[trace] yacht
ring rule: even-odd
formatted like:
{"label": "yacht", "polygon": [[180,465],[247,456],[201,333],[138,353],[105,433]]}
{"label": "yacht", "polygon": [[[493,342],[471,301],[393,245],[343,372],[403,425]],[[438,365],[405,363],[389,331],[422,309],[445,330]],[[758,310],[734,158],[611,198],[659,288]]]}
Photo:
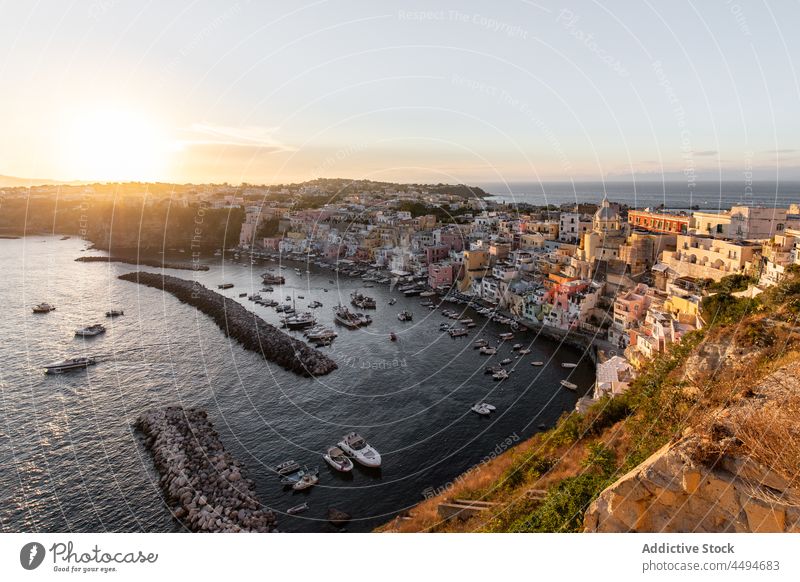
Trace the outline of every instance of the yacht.
{"label": "yacht", "polygon": [[115,317],[122,316],[124,315],[124,311],[120,309],[113,309],[106,312],[104,316],[111,318]]}
{"label": "yacht", "polygon": [[405,322],[406,321],[411,321],[413,318],[413,314],[409,311],[405,310],[400,312],[397,316],[398,320]]}
{"label": "yacht", "polygon": [[478,403],[471,407],[471,411],[475,412],[482,416],[488,416],[491,412],[495,410],[495,406],[485,403]]}
{"label": "yacht", "polygon": [[77,357],[75,358],[69,358],[61,361],[48,364],[44,366],[47,374],[57,374],[66,371],[76,369],[81,369],[97,363],[94,357]]}
{"label": "yacht", "polygon": [[354,465],[351,459],[345,455],[344,451],[337,446],[330,446],[322,458],[334,469],[341,472],[348,472],[352,471]]}
{"label": "yacht", "polygon": [[103,325],[99,324],[95,324],[75,330],[75,335],[81,337],[93,337],[105,333],[106,329]]}
{"label": "yacht", "polygon": [[55,307],[47,303],[41,303],[33,307],[33,313],[48,313],[55,310]]}
{"label": "yacht", "polygon": [[343,437],[342,441],[338,442],[338,446],[348,455],[364,466],[377,468],[381,466],[381,459],[380,454],[357,433],[351,432]]}

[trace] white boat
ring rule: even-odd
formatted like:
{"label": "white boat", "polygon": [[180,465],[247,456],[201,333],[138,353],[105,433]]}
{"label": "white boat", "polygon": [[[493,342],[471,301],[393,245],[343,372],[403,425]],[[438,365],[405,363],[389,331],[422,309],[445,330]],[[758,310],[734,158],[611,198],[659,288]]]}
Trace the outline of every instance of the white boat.
{"label": "white boat", "polygon": [[346,456],[343,450],[337,446],[333,446],[328,448],[326,453],[323,456],[324,460],[333,468],[341,472],[350,472],[354,467],[352,460]]}
{"label": "white boat", "polygon": [[296,482],[292,484],[292,489],[298,491],[307,489],[315,485],[319,482],[318,472],[319,471],[315,469],[314,471],[310,471],[303,474]]}
{"label": "white boat", "polygon": [[508,379],[509,375],[508,371],[502,369],[497,372],[493,374],[493,378],[498,381]]}
{"label": "white boat", "polygon": [[517,351],[515,350],[520,350],[523,346],[521,345],[523,344],[517,343],[512,346],[512,350]]}
{"label": "white boat", "polygon": [[479,348],[479,353],[485,355],[494,355],[497,351],[495,347],[486,346]]}
{"label": "white boat", "polygon": [[397,316],[398,320],[403,322],[408,321],[412,321],[413,317],[412,313],[409,311],[405,310],[400,312]]}
{"label": "white boat", "polygon": [[577,367],[577,363],[573,363],[565,362],[561,364],[561,368],[572,369]]}
{"label": "white boat", "polygon": [[103,325],[99,324],[95,324],[88,326],[75,330],[75,335],[81,337],[93,337],[105,333],[106,329]]}
{"label": "white boat", "polygon": [[502,365],[506,365],[512,363],[512,359],[510,358],[505,358],[499,362]]}
{"label": "white boat", "polygon": [[485,403],[478,403],[471,407],[471,411],[472,411],[482,416],[487,416],[491,414],[491,412],[495,410],[495,407],[489,404]]}
{"label": "white boat", "polygon": [[303,503],[296,506],[291,507],[286,510],[287,515],[293,515],[307,510],[308,509],[308,505],[307,503]]}
{"label": "white boat", "polygon": [[343,437],[342,441],[337,444],[345,453],[361,464],[367,467],[381,467],[381,456],[365,439],[355,432],[351,432]]}
{"label": "white boat", "polygon": [[43,302],[33,307],[33,313],[48,313],[55,310],[55,307],[47,303]]}
{"label": "white boat", "polygon": [[480,340],[476,340],[473,344],[473,347],[476,349],[486,347],[488,344],[487,340],[483,339],[478,339]]}
{"label": "white boat", "polygon": [[531,349],[527,348],[522,348],[524,349],[520,349],[518,353],[521,355],[526,355],[530,353],[531,351]]}
{"label": "white boat", "polygon": [[532,364],[530,365],[535,366],[543,366],[544,364],[544,362],[540,361],[534,361],[530,363]]}
{"label": "white boat", "polygon": [[510,340],[514,337],[513,333],[508,332],[499,334],[499,338],[505,341],[506,340]]}
{"label": "white boat", "polygon": [[577,385],[573,383],[566,380],[561,380],[560,383],[562,386],[568,389],[573,391],[577,389]]}
{"label": "white boat", "polygon": [[44,366],[46,373],[52,374],[56,374],[75,369],[81,369],[97,363],[94,357],[78,357],[76,358],[69,358],[61,361],[48,364]]}

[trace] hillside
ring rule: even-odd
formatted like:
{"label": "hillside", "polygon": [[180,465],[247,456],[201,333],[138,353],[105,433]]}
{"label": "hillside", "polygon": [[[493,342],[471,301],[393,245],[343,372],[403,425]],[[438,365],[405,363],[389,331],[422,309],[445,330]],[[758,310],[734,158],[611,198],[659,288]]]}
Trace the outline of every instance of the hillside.
{"label": "hillside", "polygon": [[[382,531],[562,532],[581,531],[800,531],[800,327],[795,326],[800,312],[800,276],[794,269],[787,280],[754,299],[738,298],[731,293],[740,280],[714,286],[722,291],[703,299],[703,315],[708,325],[647,364],[625,395],[599,401],[586,414],[566,414],[552,430],[542,433],[456,479],[444,493],[427,500],[383,527]],[[459,517],[444,521],[439,509],[475,505],[472,500],[484,501],[482,510],[464,510]]]}

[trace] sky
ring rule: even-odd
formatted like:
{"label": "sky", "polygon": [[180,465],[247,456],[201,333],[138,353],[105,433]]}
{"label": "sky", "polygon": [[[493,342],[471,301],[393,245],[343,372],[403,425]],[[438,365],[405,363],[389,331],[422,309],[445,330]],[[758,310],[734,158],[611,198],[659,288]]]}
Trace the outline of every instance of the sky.
{"label": "sky", "polygon": [[0,2],[0,175],[64,180],[283,183],[323,177],[365,178],[406,182],[459,182],[636,180],[800,179],[800,62],[800,38],[795,32],[800,6],[796,1],[620,2],[442,1],[301,1],[155,2],[116,0]]}

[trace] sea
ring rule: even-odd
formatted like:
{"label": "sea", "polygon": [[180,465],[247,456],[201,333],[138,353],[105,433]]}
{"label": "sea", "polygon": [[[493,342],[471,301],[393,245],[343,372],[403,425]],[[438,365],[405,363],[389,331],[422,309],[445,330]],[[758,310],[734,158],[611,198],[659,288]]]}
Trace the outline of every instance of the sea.
{"label": "sea", "polygon": [[611,202],[618,202],[633,208],[655,208],[661,205],[670,210],[697,210],[713,212],[727,210],[736,205],[760,206],[785,208],[792,203],[800,203],[800,181],[753,181],[744,179],[740,181],[704,182],[670,181],[660,182],[646,181],[568,182],[531,182],[483,183],[478,185],[491,195],[491,200],[509,204],[525,203],[539,206],[586,203],[599,204],[606,195]]}
{"label": "sea", "polygon": [[[479,355],[472,343],[482,336],[497,344],[499,333],[508,330],[459,305],[478,325],[467,338],[453,339],[438,330],[444,317],[385,285],[366,288],[361,280],[300,263],[236,261],[228,255],[204,259],[209,271],[163,270],[168,274],[198,281],[215,290],[221,282],[235,285],[222,292],[275,325],[280,315],[238,296],[261,291],[261,275],[268,267],[281,271],[287,282],[266,295],[305,309],[314,299],[324,304],[316,312],[321,323],[333,325],[333,307],[359,289],[378,299],[372,326],[353,331],[338,327],[339,337],[326,350],[340,366],[326,377],[303,378],[274,365],[225,336],[210,318],[162,291],[118,280],[118,275],[138,269],[132,264],[75,262],[78,257],[94,254],[86,241],[51,235],[0,240],[0,299],[2,306],[0,333],[0,529],[5,532],[184,532],[162,497],[152,459],[133,423],[146,410],[172,405],[206,408],[227,449],[246,467],[262,503],[276,511],[279,530],[287,532],[339,532],[326,518],[329,507],[352,515],[344,531],[367,532],[410,509],[432,492],[445,491],[467,470],[481,470],[482,463],[557,421],[592,385],[595,371],[587,353],[529,331],[504,344],[493,358]],[[355,429],[383,454],[381,470],[356,469],[349,475],[335,472],[321,459],[325,448]],[[319,485],[303,493],[284,489],[271,467],[290,458],[321,471]],[[46,376],[43,365],[68,356],[97,356],[98,364],[85,370]],[[483,368],[509,356],[514,371],[507,381],[496,382]],[[75,337],[74,329],[97,321],[109,327],[106,335],[83,339]],[[469,408],[481,400],[497,406],[490,417],[480,417]],[[31,307],[45,301],[58,308],[49,314],[34,315]],[[532,348],[531,354],[519,358],[511,349],[515,341]],[[307,502],[307,512],[290,517],[285,509]],[[396,314],[405,308],[413,313],[413,322],[400,322]],[[103,315],[111,308],[123,309],[126,315],[111,320]],[[579,387],[576,393],[565,389],[558,382],[567,377]],[[561,362],[578,362],[575,370],[562,369]],[[542,368],[529,365],[536,359],[547,363]]]}

